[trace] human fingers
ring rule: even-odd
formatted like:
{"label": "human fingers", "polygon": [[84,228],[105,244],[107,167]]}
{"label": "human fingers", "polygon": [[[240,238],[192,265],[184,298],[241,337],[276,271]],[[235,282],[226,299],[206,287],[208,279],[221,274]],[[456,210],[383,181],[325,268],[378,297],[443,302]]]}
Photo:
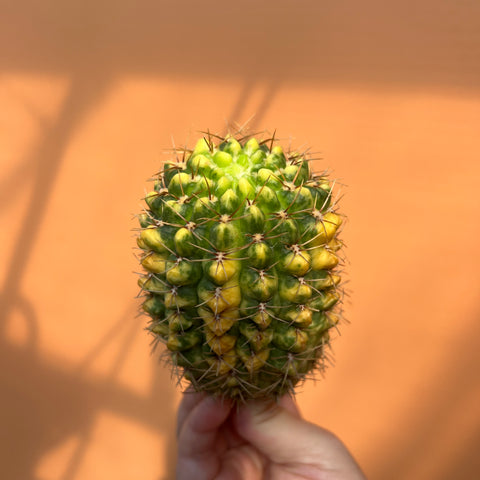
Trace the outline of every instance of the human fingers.
{"label": "human fingers", "polygon": [[188,411],[188,404],[195,400],[187,400],[186,415],[178,435],[178,452],[176,476],[177,480],[211,480],[216,477],[221,468],[220,458],[226,447],[222,442],[220,431],[222,426],[230,412],[231,406],[228,402],[209,396],[205,396]]}
{"label": "human fingers", "polygon": [[[194,404],[190,411],[186,410],[186,414],[178,433],[179,455],[188,456],[197,456],[209,451],[215,446],[218,430],[226,420],[231,410],[231,402],[209,396],[204,396],[199,402]],[[192,404],[196,399],[191,400]]]}
{"label": "human fingers", "polygon": [[322,472],[328,472],[332,475],[328,478],[361,479],[365,478],[349,452],[336,436],[326,430],[321,428],[302,419],[280,404],[272,402],[250,402],[240,409],[235,418],[236,427],[239,434],[254,446],[264,455],[276,464],[282,465],[284,469],[298,475],[303,475],[309,478],[314,478]]}
{"label": "human fingers", "polygon": [[178,437],[182,427],[188,415],[196,405],[202,401],[206,397],[205,393],[199,393],[189,388],[184,393],[178,409],[177,416],[177,422],[176,435],[178,439]]}
{"label": "human fingers", "polygon": [[298,406],[293,396],[289,394],[287,394],[283,396],[278,400],[278,404],[289,412],[293,415],[299,418],[301,418],[301,414],[299,410]]}
{"label": "human fingers", "polygon": [[[189,413],[206,397],[206,393],[199,393],[190,388],[185,391],[177,413],[177,438]],[[222,431],[230,447],[236,447],[245,443],[245,439],[237,433],[232,416],[229,416],[222,426]],[[294,415],[300,418],[300,414],[294,398],[290,394],[282,396],[278,401],[281,406],[286,409]],[[241,408],[238,404],[234,409]]]}
{"label": "human fingers", "polygon": [[[233,407],[231,415],[227,419],[225,423],[222,427],[222,431],[230,447],[237,447],[246,444],[246,440],[238,434],[235,424],[235,412],[242,408],[242,404],[238,404]],[[288,394],[278,399],[278,404],[294,415],[299,418],[301,417],[298,407],[293,396]]]}

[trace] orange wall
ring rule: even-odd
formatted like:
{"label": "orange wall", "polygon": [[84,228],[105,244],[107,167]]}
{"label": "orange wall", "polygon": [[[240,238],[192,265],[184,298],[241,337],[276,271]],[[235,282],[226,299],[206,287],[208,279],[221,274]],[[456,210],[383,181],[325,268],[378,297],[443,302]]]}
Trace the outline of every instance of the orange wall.
{"label": "orange wall", "polygon": [[355,454],[370,479],[471,479],[478,470],[480,385],[478,379],[480,336],[479,312],[480,156],[480,8],[473,2],[401,2],[401,6],[375,1],[242,2],[228,7],[224,2],[100,2],[78,6],[55,1],[3,7],[0,51],[0,279],[2,283],[0,334],[1,379],[0,414],[0,463],[4,478],[49,480],[146,479],[172,478],[175,451],[174,416],[180,393],[168,371],[151,355],[144,317],[137,318],[133,216],[139,209],[147,178],[159,169],[173,137],[179,144],[194,138],[198,130],[224,131],[227,120],[251,121],[252,128],[276,130],[278,136],[321,152],[318,168],[328,168],[345,184],[342,208],[349,218],[343,237],[347,244],[350,297],[345,309],[349,320],[334,343],[336,366],[315,384],[307,382],[297,396],[305,417],[336,432]]}

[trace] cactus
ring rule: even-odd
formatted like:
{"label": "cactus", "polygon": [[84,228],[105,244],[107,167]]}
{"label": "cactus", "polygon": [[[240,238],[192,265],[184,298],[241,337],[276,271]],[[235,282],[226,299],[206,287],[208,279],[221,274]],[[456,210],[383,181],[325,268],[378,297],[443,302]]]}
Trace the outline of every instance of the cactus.
{"label": "cactus", "polygon": [[146,207],[139,217],[140,226],[137,243],[141,251],[140,260],[144,270],[139,279],[143,300],[142,309],[150,318],[149,331],[167,347],[165,351],[179,377],[189,380],[195,390],[243,401],[253,398],[278,397],[294,389],[298,383],[325,367],[331,332],[341,317],[342,290],[339,272],[341,242],[338,238],[338,230],[343,221],[332,198],[332,184],[325,173],[312,175],[307,154],[294,151],[285,152],[272,138],[264,140],[251,136],[230,135],[225,138],[208,134],[200,139],[193,150],[184,150],[180,159],[177,151],[156,178],[153,190],[145,196]]}

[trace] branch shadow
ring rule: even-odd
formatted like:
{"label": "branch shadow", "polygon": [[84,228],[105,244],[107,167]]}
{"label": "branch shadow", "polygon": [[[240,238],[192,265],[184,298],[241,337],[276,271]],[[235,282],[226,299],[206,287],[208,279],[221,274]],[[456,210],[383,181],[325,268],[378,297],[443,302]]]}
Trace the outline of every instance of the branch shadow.
{"label": "branch shadow", "polygon": [[[157,369],[155,386],[147,397],[135,394],[128,389],[117,385],[113,379],[100,378],[96,379],[64,369],[56,362],[47,361],[29,348],[13,346],[3,340],[0,344],[0,361],[3,367],[0,374],[0,385],[2,392],[0,417],[2,428],[0,435],[2,478],[34,480],[36,468],[45,454],[72,436],[79,438],[79,443],[60,480],[70,480],[75,478],[87,450],[98,413],[104,409],[119,415],[128,417],[144,425],[169,435],[174,431],[175,418],[172,389],[165,369]],[[167,478],[173,478],[175,457],[170,446],[165,454]]]}
{"label": "branch shadow", "polygon": [[[113,78],[108,75],[92,76],[80,72],[73,75],[69,92],[55,123],[45,130],[44,136],[28,157],[23,159],[4,184],[10,188],[15,180],[27,169],[33,171],[33,187],[28,208],[12,252],[0,298],[0,362],[2,366],[0,377],[1,396],[0,401],[0,436],[2,473],[5,478],[34,480],[36,467],[44,454],[73,435],[81,440],[60,480],[72,480],[78,471],[88,447],[97,415],[102,410],[108,410],[133,419],[168,435],[175,430],[174,394],[164,369],[155,372],[157,379],[148,395],[143,397],[116,384],[116,377],[127,355],[140,325],[131,306],[117,324],[117,332],[128,326],[107,378],[95,379],[85,373],[89,365],[114,336],[104,336],[77,369],[67,369],[57,362],[50,361],[39,352],[38,345],[39,318],[22,290],[22,281],[45,217],[48,204],[66,148],[80,122],[95,106],[112,84]],[[6,330],[14,309],[18,310],[26,323],[29,334],[25,343],[20,346],[11,344],[7,339]],[[166,460],[168,478],[173,477],[175,455],[168,449]]]}
{"label": "branch shadow", "polygon": [[11,306],[19,294],[21,281],[28,264],[31,252],[45,216],[48,204],[66,147],[76,127],[105,92],[110,83],[110,77],[93,79],[88,76],[76,75],[72,78],[70,90],[55,124],[46,129],[45,134],[40,141],[40,145],[35,146],[28,158],[19,162],[19,166],[7,183],[8,187],[13,179],[17,178],[26,166],[34,173],[34,183],[27,212],[10,259],[10,263],[7,267],[5,280],[0,299],[2,303],[2,309],[0,313],[0,330],[9,316]]}

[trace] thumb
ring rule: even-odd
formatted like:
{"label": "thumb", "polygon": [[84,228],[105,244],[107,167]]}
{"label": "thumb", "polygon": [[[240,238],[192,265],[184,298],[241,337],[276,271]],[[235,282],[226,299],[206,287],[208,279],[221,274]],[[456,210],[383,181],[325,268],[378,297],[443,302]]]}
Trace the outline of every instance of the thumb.
{"label": "thumb", "polygon": [[286,402],[277,403],[270,401],[254,401],[240,407],[234,417],[235,427],[240,436],[256,448],[272,462],[292,467],[308,466],[318,471],[343,472],[347,475],[344,478],[364,478],[354,460],[340,440],[330,432],[303,419],[293,410],[283,406]]}

